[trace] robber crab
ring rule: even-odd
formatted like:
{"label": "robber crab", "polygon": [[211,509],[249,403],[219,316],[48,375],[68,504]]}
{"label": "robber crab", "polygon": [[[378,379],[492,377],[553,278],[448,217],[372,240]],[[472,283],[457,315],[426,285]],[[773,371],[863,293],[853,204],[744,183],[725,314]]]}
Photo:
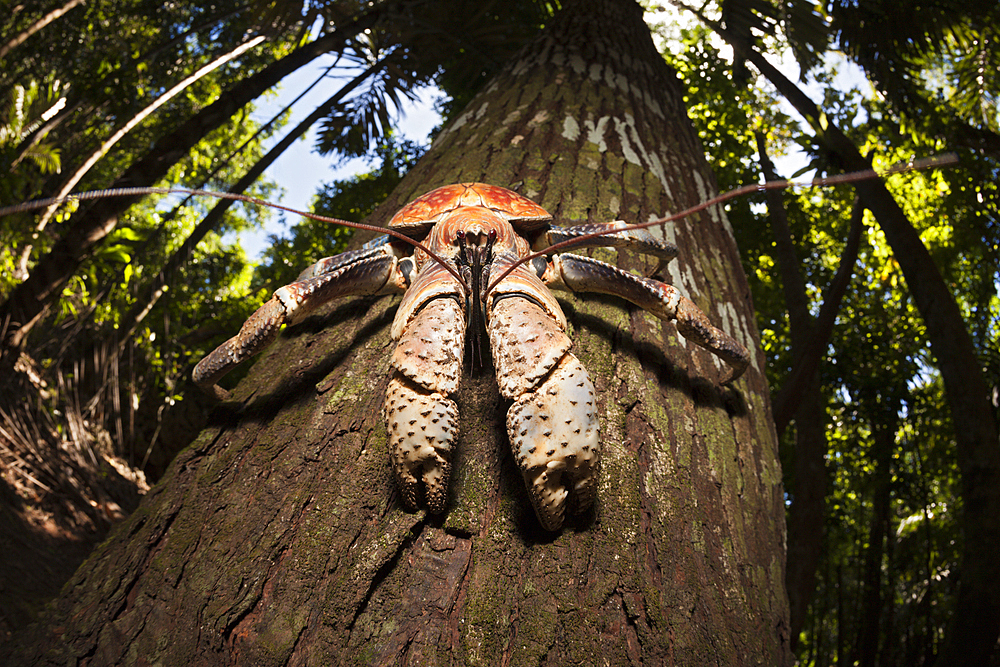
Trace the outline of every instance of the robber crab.
{"label": "robber crab", "polygon": [[587,257],[556,252],[563,249],[605,246],[627,247],[660,259],[657,271],[678,254],[676,248],[620,221],[563,228],[551,227],[552,216],[531,200],[501,187],[475,183],[444,186],[418,198],[397,212],[387,227],[413,242],[383,235],[358,250],[319,260],[251,316],[236,335],[208,355],[194,368],[194,382],[212,392],[218,379],[274,340],[282,326],[336,297],[403,293],[390,333],[395,344],[384,410],[389,436],[391,462],[404,504],[415,509],[422,501],[430,512],[442,512],[446,506],[452,448],[459,429],[458,408],[450,396],[457,390],[466,350],[473,364],[482,353],[482,338],[487,335],[501,395],[513,402],[506,419],[510,442],[541,525],[550,531],[561,528],[569,497],[576,511],[587,510],[594,500],[600,460],[596,395],[585,368],[571,352],[565,316],[550,289],[611,294],[622,297],[665,320],[674,320],[682,336],[714,353],[731,367],[724,384],[739,378],[750,362],[746,348],[710,323],[704,313],[672,286]]}

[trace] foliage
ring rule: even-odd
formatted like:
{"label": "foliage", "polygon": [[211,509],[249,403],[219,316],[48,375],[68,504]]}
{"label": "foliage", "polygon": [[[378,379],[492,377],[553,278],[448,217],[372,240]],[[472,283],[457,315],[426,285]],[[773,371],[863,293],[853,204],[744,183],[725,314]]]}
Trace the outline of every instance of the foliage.
{"label": "foliage", "polygon": [[997,101],[1000,89],[997,73],[1000,69],[1000,52],[996,47],[1000,32],[1000,5],[978,7],[956,0],[945,0],[937,3],[872,1],[861,3],[835,0],[829,3],[831,30],[840,48],[858,62],[898,114],[912,118],[919,128],[916,134],[927,133],[930,128],[923,123],[930,121],[940,129],[957,120],[994,134],[1000,131]]}
{"label": "foliage", "polygon": [[336,105],[321,126],[318,148],[323,153],[338,152],[348,156],[361,156],[374,149],[392,130],[393,120],[391,112],[400,108],[403,98],[414,99],[416,89],[432,82],[447,93],[440,110],[446,118],[462,107],[551,15],[553,8],[549,3],[533,0],[510,3],[497,0],[428,0],[399,4],[383,27],[366,33],[353,44],[349,58],[356,68],[376,67],[379,73],[364,90]]}
{"label": "foliage", "polygon": [[[32,80],[27,86],[17,84],[10,89],[7,104],[0,116],[0,173],[5,174],[0,180],[0,205],[12,205],[22,202],[38,189],[47,177],[59,172],[61,164],[59,148],[53,142],[41,140],[19,151],[19,147],[51,114],[56,113],[65,100],[61,95],[62,86],[57,82],[44,85]],[[17,247],[25,241],[23,231],[27,226],[27,215],[21,214],[0,218],[0,285],[0,295],[13,288],[18,261]]]}
{"label": "foliage", "polygon": [[[828,415],[827,473],[832,483],[827,497],[823,547],[815,596],[798,642],[801,664],[843,664],[861,660],[861,630],[873,622],[878,628],[879,664],[932,664],[953,609],[961,551],[961,491],[948,405],[923,326],[891,251],[876,224],[870,217],[852,285],[843,304],[821,377]],[[961,168],[892,177],[890,186],[956,294],[992,386],[999,386],[1000,313],[995,160],[988,154],[963,152]],[[752,130],[766,128],[771,151],[779,155],[801,150],[819,173],[837,171],[807,132],[780,111],[759,81],[744,87],[738,67],[734,74],[701,28],[672,28],[681,41],[666,54],[689,88],[688,107],[723,190],[758,179]],[[823,109],[829,119],[849,131],[880,166],[951,147],[939,134],[944,120],[966,116],[960,100],[937,99],[941,122],[905,120],[892,100],[834,88],[832,71],[818,70],[813,79],[824,91]],[[767,212],[754,196],[726,207],[750,281],[773,391],[780,389],[793,365],[783,291],[775,265]],[[840,264],[851,207],[851,187],[783,193],[812,312],[818,312],[826,286]],[[882,542],[871,544],[877,495],[883,491],[875,471],[888,471],[886,492],[889,506]],[[939,59],[914,57],[911,77],[932,75],[955,86],[959,74],[942,72]],[[790,478],[795,451],[792,431],[782,441],[782,456],[790,504],[797,484],[815,482]],[[892,429],[893,450],[880,454],[873,448],[878,427]],[[871,554],[880,564],[877,590],[866,579],[865,559]],[[873,589],[881,592],[874,611],[864,607]]]}
{"label": "foliage", "polygon": [[[372,171],[325,184],[317,194],[312,209],[315,214],[360,223],[389,195],[405,174],[424,152],[422,147],[410,140],[402,140],[389,136],[380,143],[372,153],[382,163]],[[291,228],[288,236],[269,235],[269,247],[263,252],[261,264],[255,273],[254,284],[264,289],[272,289],[293,282],[303,269],[322,258],[334,255],[344,250],[354,231],[350,228],[308,218],[304,218]]]}

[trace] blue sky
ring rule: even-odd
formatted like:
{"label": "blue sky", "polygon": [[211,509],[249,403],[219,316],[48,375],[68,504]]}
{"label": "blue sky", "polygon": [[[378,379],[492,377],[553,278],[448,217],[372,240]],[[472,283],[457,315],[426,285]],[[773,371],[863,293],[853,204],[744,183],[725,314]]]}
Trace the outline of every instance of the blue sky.
{"label": "blue sky", "polygon": [[[300,210],[308,210],[312,198],[321,184],[367,171],[369,166],[365,160],[356,159],[338,166],[336,156],[322,156],[313,151],[316,141],[316,132],[313,128],[304,139],[297,140],[265,173],[265,177],[279,184],[285,191],[279,203]],[[320,59],[285,79],[277,95],[264,102],[258,101],[254,119],[264,123],[295,98],[319,77],[330,61]],[[399,131],[406,138],[426,144],[429,133],[440,121],[440,117],[433,109],[433,103],[439,92],[435,89],[427,89],[416,103],[407,103],[403,109]],[[339,79],[333,79],[328,83],[321,83],[295,104],[292,117],[285,127],[293,127],[329,97],[335,86],[342,85]],[[257,258],[266,247],[268,234],[280,233],[283,228],[275,215],[274,220],[262,230],[242,233],[241,238],[244,247],[251,258]],[[297,221],[294,215],[286,215],[286,221],[291,225]],[[277,143],[283,135],[277,136],[269,144]]]}

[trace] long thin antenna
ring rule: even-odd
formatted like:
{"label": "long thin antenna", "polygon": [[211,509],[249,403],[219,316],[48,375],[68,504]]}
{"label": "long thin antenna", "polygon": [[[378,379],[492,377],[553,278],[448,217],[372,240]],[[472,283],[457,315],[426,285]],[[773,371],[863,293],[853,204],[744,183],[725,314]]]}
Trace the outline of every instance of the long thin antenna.
{"label": "long thin antenna", "polygon": [[[729,191],[677,213],[642,223],[584,235],[547,247],[544,251],[533,253],[512,264],[488,285],[487,293],[521,264],[587,240],[614,233],[643,229],[677,220],[749,193],[788,188],[821,187],[882,177],[935,167],[949,166],[958,162],[957,154],[948,153],[911,161],[881,170],[871,169],[806,180],[781,180],[750,184]],[[0,208],[0,217],[44,208],[72,201],[84,201],[123,196],[127,197],[157,194],[180,194],[228,199],[272,208],[315,220],[388,235],[419,249],[444,267],[463,287],[468,288],[458,271],[420,242],[394,230],[310,213],[243,194],[196,189],[169,187],[131,187],[90,191],[31,201]]]}
{"label": "long thin antenna", "polygon": [[488,291],[492,290],[506,277],[519,266],[538,257],[546,256],[566,247],[575,246],[584,241],[609,234],[644,229],[680,219],[711,207],[750,193],[779,189],[807,187],[820,187],[881,177],[934,167],[948,166],[959,162],[955,153],[947,153],[942,155],[915,160],[883,170],[870,169],[808,180],[780,180],[746,185],[715,196],[710,199],[672,215],[624,227],[582,235],[569,240],[554,244],[539,252],[533,253],[515,262],[490,283]]}
{"label": "long thin antenna", "polygon": [[418,241],[391,229],[329,217],[302,211],[254,197],[236,193],[173,187],[126,187],[91,191],[37,200],[0,208],[0,217],[47,207],[72,201],[84,201],[116,197],[129,197],[159,194],[180,194],[196,196],[207,196],[222,199],[229,199],[272,208],[315,220],[382,234],[386,234],[420,249],[450,272],[463,287],[467,287],[458,272],[435,253]]}

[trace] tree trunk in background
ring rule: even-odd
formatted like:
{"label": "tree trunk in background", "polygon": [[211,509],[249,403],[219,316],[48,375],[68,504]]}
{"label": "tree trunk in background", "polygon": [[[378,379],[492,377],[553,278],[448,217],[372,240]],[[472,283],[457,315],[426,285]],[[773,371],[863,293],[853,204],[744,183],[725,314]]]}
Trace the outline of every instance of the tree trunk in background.
{"label": "tree trunk in background", "polygon": [[[718,387],[721,368],[711,355],[677,337],[674,327],[610,298],[561,297],[580,356],[598,388],[604,459],[595,511],[554,534],[540,529],[505,436],[505,409],[492,376],[466,379],[457,394],[462,426],[446,513],[438,516],[402,511],[391,476],[381,412],[391,346],[388,329],[399,298],[360,299],[339,303],[286,332],[254,368],[196,443],[181,454],[141,506],[84,565],[44,620],[16,638],[13,664],[95,663],[230,664],[666,664],[789,665],[784,577],[784,501],[767,388],[759,356],[732,389]],[[450,182],[481,180],[518,188],[565,222],[648,219],[683,208],[713,194],[714,182],[684,108],[676,77],[663,63],[633,0],[575,0],[438,138],[433,147],[373,218],[381,222],[414,196]],[[670,278],[720,325],[753,350],[758,348],[748,290],[729,225],[718,208],[660,230],[683,249]],[[594,254],[637,269],[653,262],[603,249]]]}
{"label": "tree trunk in background", "polygon": [[871,522],[869,526],[868,545],[865,551],[863,575],[863,594],[859,625],[858,662],[862,667],[875,667],[881,638],[883,598],[882,589],[883,566],[891,508],[891,469],[897,422],[890,413],[886,413],[884,420],[873,421],[873,456],[876,468],[872,474],[873,497]]}
{"label": "tree trunk in background", "polygon": [[[795,423],[794,462],[787,491],[791,499],[787,515],[788,532],[786,586],[789,598],[791,647],[794,652],[816,585],[816,571],[820,561],[824,540],[825,500],[829,483],[829,475],[826,465],[828,418],[818,370],[826,352],[840,305],[852,278],[860,243],[864,209],[856,201],[840,266],[824,293],[824,299],[818,317],[811,316],[808,297],[780,190],[769,190],[765,193],[775,245],[774,255],[779,269],[788,314],[793,367],[774,402],[776,429],[779,438],[793,416]],[[764,134],[758,131],[756,138],[761,168],[766,181],[780,180],[768,155]],[[781,396],[785,396],[784,405],[787,417],[780,419],[776,416]]]}
{"label": "tree trunk in background", "polygon": [[34,34],[78,5],[86,0],[69,0],[60,7],[52,10],[40,17],[30,26],[0,46],[0,58],[5,57],[10,51],[18,46]]}
{"label": "tree trunk in background", "polygon": [[[990,399],[989,388],[960,308],[919,235],[880,178],[860,181],[855,186],[863,204],[875,217],[905,277],[907,288],[926,326],[931,348],[943,380],[954,429],[957,459],[962,478],[962,558],[956,607],[936,663],[941,666],[966,665],[974,667],[984,664],[995,651],[1000,633],[1000,577],[996,577],[996,561],[1000,546],[1000,429]],[[801,89],[775,69],[764,56],[723,29],[713,26],[719,34],[736,46],[812,126],[824,148],[839,161],[845,171],[861,171],[871,166],[848,136],[832,123]]]}

